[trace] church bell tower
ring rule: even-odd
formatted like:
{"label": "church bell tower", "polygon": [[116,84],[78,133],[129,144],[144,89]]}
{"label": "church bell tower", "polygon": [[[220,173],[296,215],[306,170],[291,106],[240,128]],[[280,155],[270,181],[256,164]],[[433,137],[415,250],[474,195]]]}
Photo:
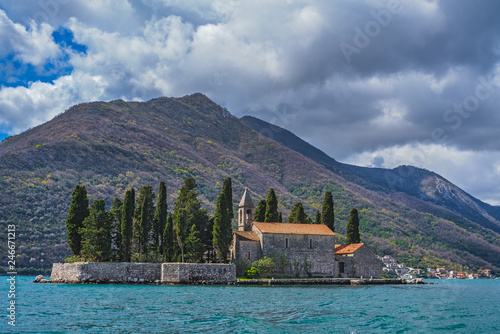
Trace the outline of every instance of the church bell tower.
{"label": "church bell tower", "polygon": [[238,215],[238,231],[252,231],[252,224],[254,220],[254,211],[255,207],[247,188],[246,187],[243,196],[239,204]]}

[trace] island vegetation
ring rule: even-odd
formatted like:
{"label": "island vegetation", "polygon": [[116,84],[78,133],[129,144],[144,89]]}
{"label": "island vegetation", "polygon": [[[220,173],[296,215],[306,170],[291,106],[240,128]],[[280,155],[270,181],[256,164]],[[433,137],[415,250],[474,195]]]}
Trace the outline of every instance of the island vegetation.
{"label": "island vegetation", "polygon": [[[229,177],[225,179],[216,203],[214,215],[209,215],[206,209],[202,208],[196,189],[197,185],[194,178],[188,176],[180,189],[172,210],[169,213],[166,198],[167,189],[164,182],[160,182],[157,197],[151,185],[141,187],[136,199],[134,188],[127,190],[123,200],[117,197],[113,200],[111,209],[107,212],[104,199],[94,199],[89,206],[89,195],[84,185],[76,185],[73,191],[71,203],[66,221],[68,243],[74,256],[65,259],[68,263],[84,261],[105,262],[113,261],[130,262],[228,262],[229,252],[233,231],[233,208],[232,181]],[[286,223],[324,223],[333,228],[334,210],[331,192],[326,192],[323,208],[327,214],[323,215],[317,210],[315,222],[305,213],[301,201],[295,204]],[[255,262],[246,275],[253,277],[270,275],[276,266],[283,276],[289,274],[278,264],[289,263],[282,253],[271,258],[267,257]],[[266,201],[260,201],[257,210],[256,219],[264,218],[264,222],[283,222],[282,212],[278,210],[278,202],[274,189],[270,188]],[[244,264],[246,270],[253,264]]]}

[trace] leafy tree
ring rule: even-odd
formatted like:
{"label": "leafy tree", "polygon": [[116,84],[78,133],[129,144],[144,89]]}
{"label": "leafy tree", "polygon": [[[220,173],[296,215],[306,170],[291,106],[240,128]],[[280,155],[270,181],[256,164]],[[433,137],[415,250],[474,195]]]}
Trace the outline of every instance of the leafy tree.
{"label": "leafy tree", "polygon": [[[208,222],[209,218],[206,210],[201,208],[201,204],[198,198],[198,195],[196,191],[196,183],[194,178],[186,178],[183,185],[179,191],[179,195],[174,205],[173,216],[175,222],[177,216],[178,220],[180,210],[186,210],[186,229],[183,233],[188,233],[192,225],[195,224],[197,229],[201,236],[202,242],[208,249],[210,247],[212,236],[212,231],[207,229]],[[183,235],[184,241],[187,235]],[[207,252],[207,249],[204,250]]]}
{"label": "leafy tree", "polygon": [[121,223],[122,211],[123,202],[117,197],[115,197],[112,203],[112,207],[110,211],[111,226],[112,230],[111,232],[112,236],[112,242],[114,254],[114,258],[119,260],[122,253],[121,249],[122,245]]}
{"label": "leafy tree", "polygon": [[225,193],[221,192],[218,198],[214,217],[213,236],[213,244],[218,256],[221,261],[226,262],[227,256],[232,238],[232,232],[231,223],[227,215],[227,201]]}
{"label": "leafy tree", "polygon": [[85,186],[76,185],[73,192],[68,216],[66,222],[68,242],[71,250],[74,255],[80,255],[81,249],[82,247],[81,242],[82,238],[79,230],[83,227],[83,222],[89,214],[89,205],[87,196],[87,192]]}
{"label": "leafy tree", "polygon": [[255,210],[255,214],[254,218],[256,222],[263,222],[265,221],[266,205],[266,201],[267,200],[263,199],[259,201],[257,206]]}
{"label": "leafy tree", "polygon": [[138,201],[138,205],[136,209],[136,217],[135,232],[138,244],[138,249],[140,254],[147,256],[148,252],[148,244],[150,232],[152,229],[152,225],[154,214],[154,207],[153,202],[155,195],[151,185],[146,185],[141,188],[139,192]]}
{"label": "leafy tree", "polygon": [[111,226],[111,222],[112,222],[110,214],[105,209],[105,200],[99,199],[94,201],[90,207],[89,214],[83,223],[83,228],[81,228],[82,242],[82,249],[81,253],[86,259],[99,262],[110,260],[112,254],[111,243],[112,245]]}
{"label": "leafy tree", "polygon": [[319,210],[317,210],[316,213],[315,219],[314,223],[317,224],[321,224],[321,214]]}
{"label": "leafy tree", "polygon": [[159,187],[158,196],[156,205],[156,209],[153,222],[153,233],[152,240],[153,238],[153,243],[152,247],[155,252],[162,253],[162,248],[161,250],[160,244],[162,240],[163,232],[165,228],[167,220],[167,198],[165,182],[161,181]]}
{"label": "leafy tree", "polygon": [[131,250],[133,231],[133,220],[135,208],[135,190],[136,189],[132,188],[126,192],[122,209],[121,233],[122,237],[121,244],[121,257],[122,261],[129,262],[131,261]]}
{"label": "leafy tree", "polygon": [[162,243],[162,252],[164,261],[169,262],[173,260],[174,256],[174,229],[173,216],[171,212],[168,216],[166,224],[164,229]]}
{"label": "leafy tree", "polygon": [[197,229],[195,223],[191,227],[189,234],[186,240],[186,247],[187,251],[186,256],[188,262],[193,262],[195,263],[203,261],[204,248],[200,238],[200,234]]}
{"label": "leafy tree", "polygon": [[333,197],[331,192],[327,191],[325,194],[324,201],[322,208],[321,219],[321,223],[327,225],[333,232],[334,230],[334,210]]}
{"label": "leafy tree", "polygon": [[278,220],[278,210],[277,212],[278,202],[273,188],[270,188],[270,190],[267,197],[266,205],[265,222],[277,222]]}
{"label": "leafy tree", "polygon": [[359,243],[361,242],[360,238],[359,227],[358,210],[355,208],[353,208],[350,213],[350,217],[347,225],[346,232],[346,244]]}
{"label": "leafy tree", "polygon": [[227,203],[226,205],[226,209],[229,222],[231,223],[234,217],[233,206],[233,201],[232,203],[233,198],[232,193],[232,181],[230,177],[228,177],[223,181],[222,191],[225,195]]}
{"label": "leafy tree", "polygon": [[289,216],[288,223],[294,223],[303,224],[307,223],[306,219],[307,217],[306,212],[305,214],[302,202],[297,202],[292,209]]}
{"label": "leafy tree", "polygon": [[178,245],[181,250],[181,262],[184,263],[184,249],[186,241],[187,236],[188,222],[188,216],[186,208],[180,208],[176,213],[174,219],[174,228],[177,240]]}

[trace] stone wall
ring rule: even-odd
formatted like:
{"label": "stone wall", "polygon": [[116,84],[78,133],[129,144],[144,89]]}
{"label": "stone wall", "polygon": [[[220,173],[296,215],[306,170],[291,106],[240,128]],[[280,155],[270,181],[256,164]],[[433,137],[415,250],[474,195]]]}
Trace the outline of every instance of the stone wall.
{"label": "stone wall", "polygon": [[236,266],[232,264],[205,264],[183,263],[163,263],[161,267],[161,283],[221,283],[236,282]]}
{"label": "stone wall", "polygon": [[[235,258],[243,259],[247,259],[251,263],[261,258],[261,251],[260,242],[256,241],[242,240],[237,240],[236,254]],[[250,254],[250,258],[248,258],[249,253]]]}
{"label": "stone wall", "polygon": [[109,263],[100,263],[90,262],[88,263],[54,263],[53,265],[50,282],[63,283],[149,283],[160,282],[161,278],[161,263],[129,263],[125,262]]}
{"label": "stone wall", "polygon": [[[337,273],[336,277],[345,277],[382,278],[382,268],[383,266],[381,262],[376,256],[374,252],[367,246],[363,245],[352,254],[343,255],[337,254],[335,257]],[[340,262],[344,262],[344,273],[339,273]]]}
{"label": "stone wall", "polygon": [[[299,273],[299,277],[303,277],[307,276],[307,270],[313,276],[334,277],[335,254],[334,256],[334,236],[317,235],[273,234],[262,234],[262,256],[268,256],[275,254],[286,254],[290,262],[289,276],[295,276],[298,268]],[[310,266],[306,271],[306,265]]]}
{"label": "stone wall", "polygon": [[168,283],[226,283],[236,281],[236,272],[235,265],[223,264],[203,264],[181,263],[128,263],[124,262],[112,263],[100,263],[90,262],[88,263],[54,263],[53,265],[50,282],[55,283]]}

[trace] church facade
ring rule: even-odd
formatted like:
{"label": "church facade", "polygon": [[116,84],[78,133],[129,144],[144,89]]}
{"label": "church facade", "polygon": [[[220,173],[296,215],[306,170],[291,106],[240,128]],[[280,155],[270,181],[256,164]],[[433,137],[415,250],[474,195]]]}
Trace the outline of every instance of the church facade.
{"label": "church facade", "polygon": [[254,222],[254,215],[255,207],[247,188],[239,204],[238,215],[238,231],[234,231],[231,249],[231,259],[252,262],[266,256],[280,256],[289,263],[282,264],[283,274],[287,276],[298,276],[331,277],[336,276],[335,263],[335,234],[326,225],[318,224],[290,224],[274,222]]}

